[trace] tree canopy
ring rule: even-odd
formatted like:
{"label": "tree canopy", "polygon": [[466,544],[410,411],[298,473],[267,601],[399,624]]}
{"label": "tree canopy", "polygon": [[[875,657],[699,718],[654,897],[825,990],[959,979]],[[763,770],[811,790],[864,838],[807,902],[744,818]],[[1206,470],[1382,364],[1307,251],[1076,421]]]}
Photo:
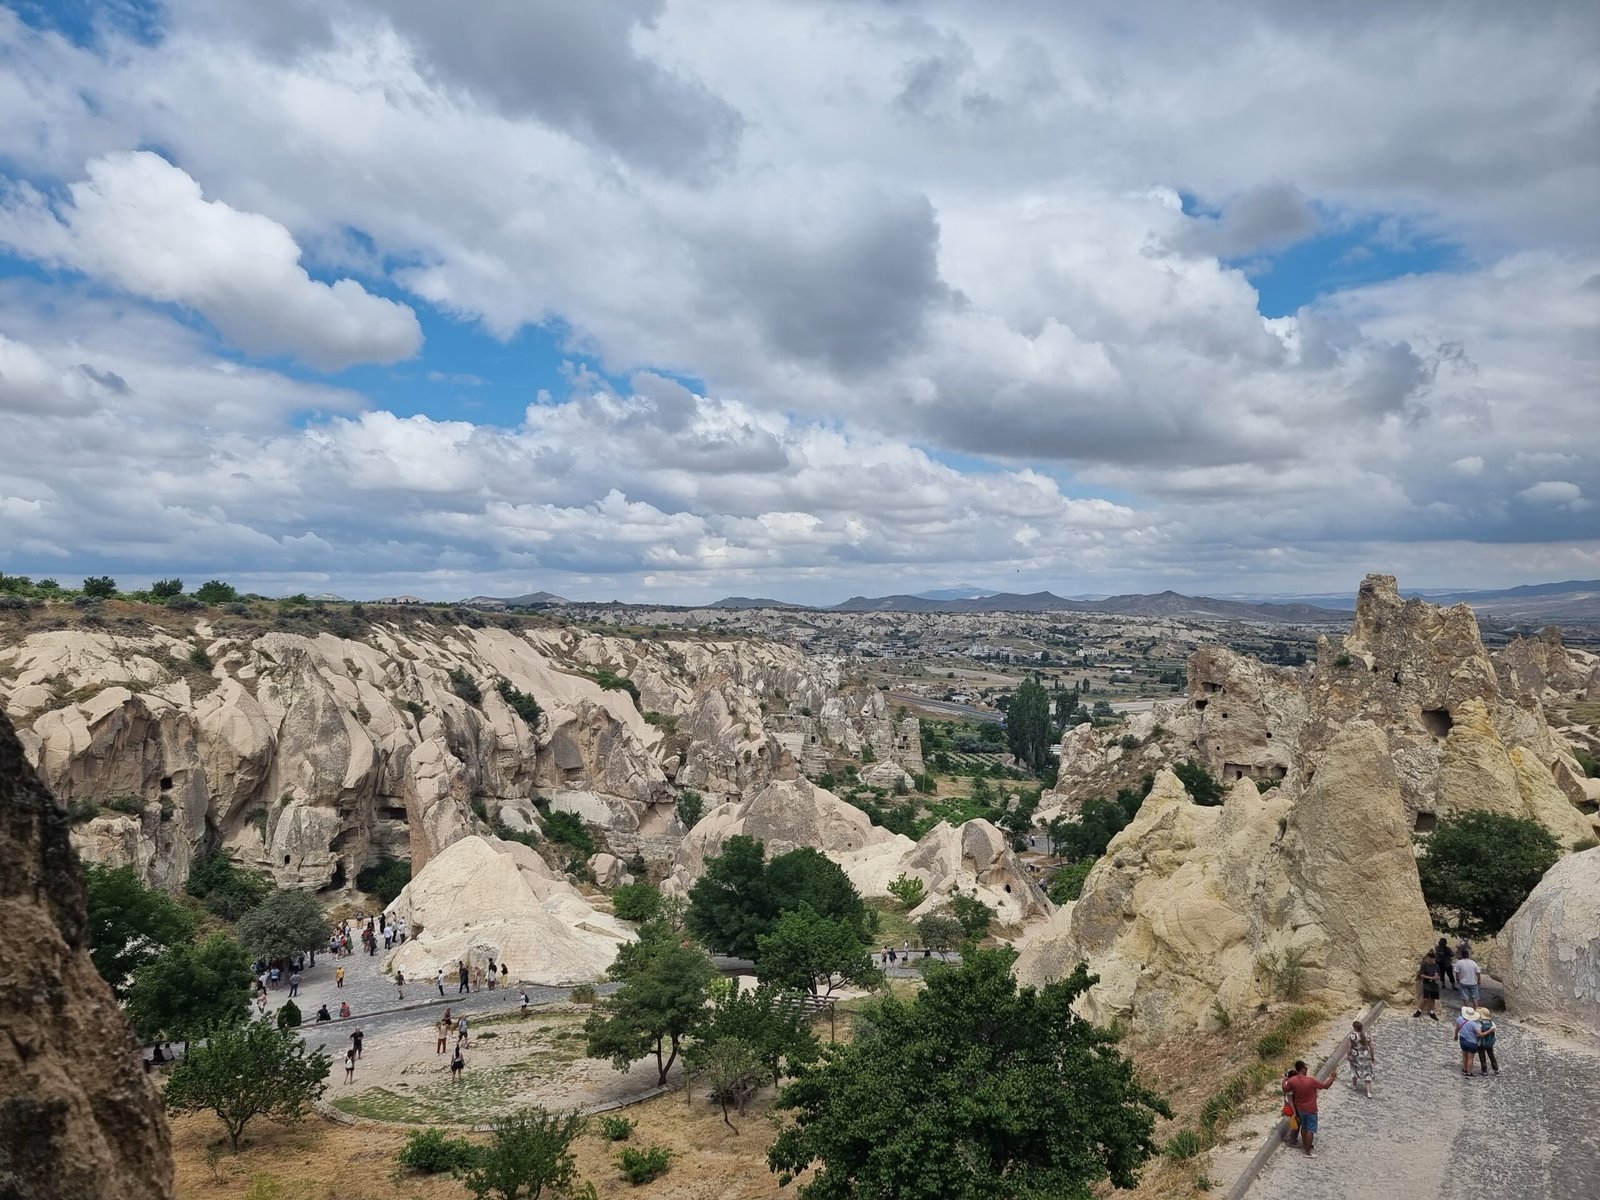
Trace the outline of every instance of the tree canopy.
{"label": "tree canopy", "polygon": [[234,1025],[246,1019],[253,977],[247,952],[224,933],[213,933],[200,942],[178,942],[140,966],[126,994],[127,1010],[137,1031],[146,1040],[186,1040],[205,1035],[215,1028]]}
{"label": "tree canopy", "polygon": [[289,958],[300,952],[314,950],[326,943],[330,927],[326,914],[311,893],[298,890],[275,890],[240,918],[236,927],[239,938],[251,954],[268,962]]}
{"label": "tree canopy", "polygon": [[1052,744],[1051,701],[1045,689],[1034,677],[1028,677],[1016,690],[1006,710],[1006,733],[1009,749],[1016,759],[1032,772],[1039,773],[1049,758]]}
{"label": "tree canopy", "polygon": [[618,991],[600,1003],[585,1024],[588,1057],[610,1059],[616,1069],[626,1072],[633,1062],[653,1052],[658,1070],[658,1082],[664,1084],[686,1038],[698,1031],[708,1016],[705,1004],[717,969],[703,949],[684,941],[666,925],[652,921],[641,927],[639,940],[622,945],[608,975],[622,984]]}
{"label": "tree canopy", "polygon": [[86,865],[88,901],[88,926],[92,962],[119,998],[124,997],[134,972],[169,948],[190,941],[194,932],[194,916],[162,890],[146,887],[132,866],[112,868],[92,863]]}
{"label": "tree canopy", "polygon": [[1074,1016],[1070,1004],[1095,981],[1081,964],[1071,977],[1038,990],[1018,987],[1010,972],[1014,952],[1000,949],[974,952],[962,965],[932,965],[924,992],[908,1002],[891,996],[870,1006],[863,1017],[869,1034],[830,1050],[824,1063],[784,1088],[779,1103],[796,1117],[769,1149],[769,1164],[785,1184],[813,1166],[816,1172],[799,1191],[808,1200],[932,1200],[936,1198],[1083,1197],[1100,1180],[1131,1188],[1143,1163],[1154,1153],[1154,1117],[1171,1114],[1163,1099],[1141,1086],[1110,1033]]}
{"label": "tree canopy", "polygon": [[803,847],[775,857],[770,863],[764,861],[764,844],[743,834],[728,838],[720,854],[709,861],[705,872],[692,888],[686,922],[691,933],[715,950],[740,957],[757,958],[759,936],[770,933],[780,914],[808,903],[817,913],[848,926],[862,942],[867,938],[868,917],[866,906],[841,868],[814,848]]}
{"label": "tree canopy", "polygon": [[567,1194],[576,1179],[576,1161],[570,1147],[587,1126],[587,1121],[579,1112],[552,1113],[534,1106],[497,1121],[489,1144],[475,1148],[461,1174],[462,1184],[479,1200],[538,1200],[548,1188],[552,1194]]}
{"label": "tree canopy", "polygon": [[263,1021],[251,1021],[238,1026],[214,1030],[203,1045],[193,1045],[169,1077],[163,1097],[168,1110],[179,1112],[211,1110],[221,1119],[233,1148],[237,1150],[243,1130],[253,1118],[264,1115],[280,1121],[300,1121],[325,1090],[331,1059],[326,1050],[307,1051],[304,1041]]}
{"label": "tree canopy", "polygon": [[185,887],[187,893],[203,900],[207,907],[225,920],[234,921],[265,898],[272,889],[270,882],[257,873],[243,869],[234,864],[225,852],[217,851],[196,859],[192,865]]}
{"label": "tree canopy", "polygon": [[1443,817],[1428,838],[1418,864],[1423,897],[1435,919],[1442,927],[1473,937],[1493,936],[1502,928],[1561,854],[1556,840],[1539,822],[1490,812],[1474,811]]}
{"label": "tree canopy", "polygon": [[719,1000],[697,1044],[686,1053],[693,1063],[698,1061],[701,1049],[729,1037],[739,1038],[751,1047],[775,1086],[786,1074],[791,1075],[816,1061],[821,1053],[820,1043],[812,1031],[805,1011],[795,995],[771,983],[762,982],[754,989],[735,992]]}
{"label": "tree canopy", "polygon": [[840,984],[872,985],[881,978],[856,930],[843,922],[820,915],[809,903],[802,902],[798,908],[780,914],[770,933],[758,937],[757,974],[760,980],[826,997]]}

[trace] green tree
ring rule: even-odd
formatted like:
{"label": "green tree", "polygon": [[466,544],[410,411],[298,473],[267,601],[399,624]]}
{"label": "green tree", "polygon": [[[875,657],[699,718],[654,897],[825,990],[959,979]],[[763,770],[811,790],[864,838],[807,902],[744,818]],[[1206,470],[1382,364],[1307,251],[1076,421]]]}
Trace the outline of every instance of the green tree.
{"label": "green tree", "polygon": [[778,1104],[796,1115],[770,1148],[768,1162],[784,1184],[815,1167],[799,1193],[808,1200],[884,1197],[919,1200],[953,1197],[1086,1197],[1102,1179],[1122,1188],[1135,1186],[1140,1166],[1155,1153],[1154,1118],[1172,1115],[1163,1099],[1141,1086],[1130,1063],[1117,1051],[1113,1035],[1074,1015],[1070,1005],[1095,981],[1080,964],[1071,977],[1039,989],[1018,987],[1010,972],[1014,951],[978,950],[959,966],[934,965],[922,994],[907,1002],[890,996],[869,1007],[863,1018],[869,1034],[832,1049],[825,1063],[785,1087]]}
{"label": "green tree", "polygon": [[223,933],[214,933],[198,943],[177,943],[139,967],[126,993],[126,1007],[133,1024],[144,1040],[189,1040],[220,1026],[229,1026],[246,1019],[253,978],[248,953]]}
{"label": "green tree", "polygon": [[685,830],[692,829],[699,821],[704,811],[704,799],[697,791],[684,791],[679,796],[676,803],[676,812],[678,820]]}
{"label": "green tree", "polygon": [[586,856],[596,853],[596,843],[578,815],[564,811],[551,811],[541,816],[541,827],[545,835],[553,842],[566,845]]}
{"label": "green tree", "polygon": [[496,691],[531,730],[537,727],[542,710],[533,696],[522,692],[507,680],[501,678],[496,684]]}
{"label": "green tree", "polygon": [[1201,764],[1188,759],[1173,766],[1174,773],[1183,784],[1194,803],[1206,806],[1217,806],[1222,804],[1227,796],[1223,785]]}
{"label": "green tree", "polygon": [[1019,686],[1006,711],[1006,733],[1008,745],[1015,758],[1033,772],[1041,770],[1049,756],[1051,744],[1051,706],[1049,697],[1042,685],[1032,678],[1028,678]]}
{"label": "green tree", "polygon": [[86,867],[88,902],[88,930],[93,964],[119,998],[123,996],[135,971],[170,947],[191,941],[194,933],[194,917],[164,891],[145,886],[132,867],[110,868],[89,862]]}
{"label": "green tree", "polygon": [[907,910],[914,909],[926,899],[925,884],[921,878],[908,876],[903,873],[888,885],[888,890]]}
{"label": "green tree", "polygon": [[1033,825],[1033,819],[1040,802],[1040,794],[1036,792],[1022,794],[1016,807],[1001,814],[996,823],[1008,836],[1012,849],[1019,851],[1026,849]]}
{"label": "green tree", "polygon": [[1418,864],[1423,897],[1439,925],[1475,938],[1497,935],[1560,855],[1557,840],[1536,821],[1481,810],[1443,817],[1428,838]]}
{"label": "green tree", "polygon": [[1047,843],[1050,853],[1057,853],[1071,823],[1065,816],[1056,816],[1046,823],[1045,828]]}
{"label": "green tree", "polygon": [[156,580],[150,587],[150,592],[155,598],[168,599],[181,595],[183,591],[182,579],[176,578]]}
{"label": "green tree", "polygon": [[327,943],[330,925],[326,914],[311,893],[298,890],[276,890],[240,918],[235,929],[241,941],[252,955],[271,962],[290,958],[301,952],[312,951]]}
{"label": "green tree", "polygon": [[326,1050],[307,1051],[304,1041],[259,1020],[213,1030],[203,1045],[191,1046],[184,1060],[175,1067],[164,1090],[165,1105],[173,1112],[212,1111],[220,1118],[236,1151],[246,1124],[259,1115],[285,1122],[297,1122],[306,1116],[313,1102],[324,1094],[331,1058]]}
{"label": "green tree", "polygon": [[653,920],[661,911],[662,895],[658,888],[646,882],[637,882],[617,887],[612,894],[614,913],[620,919],[638,922]]}
{"label": "green tree", "polygon": [[382,858],[378,862],[362,868],[357,874],[356,885],[359,890],[376,896],[382,906],[386,906],[393,902],[410,882],[412,875],[410,860],[404,859]]}
{"label": "green tree", "polygon": [[85,577],[81,591],[87,596],[99,598],[110,598],[115,596],[118,590],[115,580],[110,576]]}
{"label": "green tree", "polygon": [[964,935],[964,931],[959,921],[940,912],[924,916],[917,923],[918,937],[924,947],[942,955],[958,946]]}
{"label": "green tree", "polygon": [[1058,689],[1054,694],[1053,712],[1055,729],[1058,734],[1062,733],[1073,724],[1079,704],[1077,692]]}
{"label": "green tree", "polygon": [[757,948],[756,938],[768,930],[777,910],[767,877],[763,843],[745,835],[735,835],[724,842],[721,853],[710,860],[689,893],[690,905],[686,915],[686,927],[698,939],[711,948],[737,957],[754,958]]}
{"label": "green tree", "polygon": [[797,909],[807,903],[820,915],[840,922],[851,928],[864,941],[868,939],[868,908],[842,867],[813,847],[803,846],[774,857],[768,865],[767,874],[777,914]]}
{"label": "green tree", "polygon": [[195,598],[208,605],[215,605],[236,601],[240,598],[237,591],[231,584],[218,580],[209,580],[198,588],[194,593]]}
{"label": "green tree", "polygon": [[952,897],[948,905],[949,913],[960,925],[968,941],[978,942],[987,935],[990,926],[996,914],[996,910],[973,895],[966,895],[957,891]]}
{"label": "green tree", "polygon": [[873,985],[882,979],[856,930],[845,923],[819,915],[808,903],[801,903],[800,908],[782,913],[774,924],[771,933],[757,937],[757,979],[827,997],[841,984]]}
{"label": "green tree", "polygon": [[534,1106],[496,1122],[491,1142],[475,1151],[461,1176],[464,1186],[479,1200],[538,1200],[548,1188],[551,1194],[566,1194],[576,1180],[576,1160],[570,1147],[588,1125],[580,1113],[552,1113]]}
{"label": "green tree", "polygon": [[203,900],[209,909],[225,920],[234,921],[263,900],[272,889],[270,882],[260,875],[237,867],[225,852],[219,851],[199,857],[192,865],[185,887],[187,893]]}
{"label": "green tree", "polygon": [[1080,898],[1087,875],[1094,865],[1093,860],[1086,860],[1064,866],[1052,876],[1048,890],[1049,897],[1054,903],[1063,904]]}
{"label": "green tree", "polygon": [[735,992],[719,1001],[699,1041],[688,1053],[692,1065],[701,1048],[729,1037],[737,1037],[751,1046],[775,1086],[787,1075],[792,1075],[817,1061],[821,1052],[820,1043],[811,1029],[806,1012],[796,995],[769,983],[761,983],[754,989]]}
{"label": "green tree", "polygon": [[729,1101],[733,1101],[741,1114],[749,1094],[764,1075],[765,1069],[752,1045],[737,1036],[730,1036],[706,1045],[695,1061],[695,1072],[709,1085],[712,1095],[719,1103],[725,1124],[737,1132],[728,1115]]}
{"label": "green tree", "polygon": [[658,1083],[663,1085],[687,1038],[695,1035],[707,1018],[706,1002],[717,968],[701,948],[683,942],[666,926],[650,922],[641,928],[639,940],[623,945],[607,975],[623,985],[590,1014],[585,1026],[588,1057],[610,1059],[616,1070],[627,1071],[633,1062],[653,1052],[658,1070]]}

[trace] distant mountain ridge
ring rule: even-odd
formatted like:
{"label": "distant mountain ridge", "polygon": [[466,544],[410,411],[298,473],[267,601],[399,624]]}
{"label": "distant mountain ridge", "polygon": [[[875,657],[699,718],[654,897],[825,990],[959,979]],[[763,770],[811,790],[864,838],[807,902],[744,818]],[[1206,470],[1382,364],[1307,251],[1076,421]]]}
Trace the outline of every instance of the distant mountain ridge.
{"label": "distant mountain ridge", "polygon": [[507,597],[475,596],[459,601],[462,606],[473,607],[504,608],[533,607],[547,605],[567,604],[571,602],[558,595],[545,591],[539,591],[515,597]]}
{"label": "distant mountain ridge", "polygon": [[857,595],[826,610],[837,612],[971,613],[994,612],[1076,612],[1128,616],[1164,616],[1265,621],[1281,623],[1333,623],[1347,620],[1346,613],[1304,604],[1263,604],[1188,596],[1169,590],[1152,595],[1130,594],[1095,600],[1075,600],[1044,591],[1027,594],[1002,593],[964,600],[931,600],[917,595],[896,595],[872,598]]}

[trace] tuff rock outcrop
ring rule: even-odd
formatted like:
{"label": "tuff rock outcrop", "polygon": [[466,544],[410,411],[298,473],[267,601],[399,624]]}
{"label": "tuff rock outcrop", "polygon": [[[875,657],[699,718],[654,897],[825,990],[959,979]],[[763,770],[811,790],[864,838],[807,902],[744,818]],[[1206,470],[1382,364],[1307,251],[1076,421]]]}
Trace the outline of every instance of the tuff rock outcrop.
{"label": "tuff rock outcrop", "polygon": [[1262,795],[1248,778],[1236,781],[1221,807],[1196,806],[1174,774],[1163,770],[1133,821],[1116,836],[1085,882],[1081,898],[1025,937],[1015,972],[1023,982],[1038,983],[1066,975],[1081,960],[1101,979],[1082,1001],[1085,1013],[1097,1020],[1125,1019],[1143,1036],[1203,1027],[1215,1002],[1235,1013],[1271,997],[1272,983],[1264,966],[1273,956],[1298,958],[1306,995],[1341,1004],[1354,998],[1390,996],[1408,987],[1417,948],[1432,944],[1431,924],[1423,902],[1398,782],[1376,726],[1357,721],[1331,746],[1315,784],[1295,803],[1274,789]]}
{"label": "tuff rock outcrop", "polygon": [[1498,937],[1488,965],[1496,978],[1504,983],[1508,1011],[1516,1015],[1533,1017],[1568,1026],[1591,1037],[1600,1037],[1600,851],[1599,847],[1563,858],[1544,876]]}
{"label": "tuff rock outcrop", "polygon": [[0,900],[0,1082],[0,1196],[62,1200],[163,1200],[174,1193],[170,1139],[156,1090],[140,1068],[140,1049],[111,993],[91,963],[87,941],[87,901],[81,866],[70,842],[66,815],[28,764],[10,721],[0,712]]}

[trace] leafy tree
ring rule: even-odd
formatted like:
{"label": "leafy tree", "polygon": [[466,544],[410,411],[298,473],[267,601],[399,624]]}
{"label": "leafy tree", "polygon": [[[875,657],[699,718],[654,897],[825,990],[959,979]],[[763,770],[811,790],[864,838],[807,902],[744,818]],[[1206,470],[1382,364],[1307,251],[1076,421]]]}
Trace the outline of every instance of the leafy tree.
{"label": "leafy tree", "polygon": [[697,1044],[687,1054],[693,1064],[701,1049],[729,1037],[739,1038],[751,1047],[776,1087],[785,1074],[791,1075],[817,1061],[821,1051],[820,1043],[812,1031],[804,1008],[795,995],[769,983],[760,983],[755,989],[735,992],[719,1001]]}
{"label": "leafy tree", "polygon": [[623,985],[591,1014],[585,1025],[588,1057],[610,1059],[615,1069],[626,1072],[635,1060],[653,1052],[658,1066],[658,1084],[664,1084],[686,1038],[693,1036],[707,1019],[706,1000],[717,969],[702,949],[680,941],[672,931],[656,923],[646,923],[637,941],[623,945],[607,975]]}
{"label": "leafy tree", "polygon": [[1048,695],[1042,685],[1033,678],[1027,678],[1018,688],[1006,710],[1006,736],[1011,753],[1031,771],[1038,772],[1048,759],[1051,745],[1051,705]]}
{"label": "leafy tree", "polygon": [[326,1089],[331,1057],[325,1049],[308,1052],[302,1039],[282,1032],[265,1022],[252,1021],[213,1030],[203,1045],[193,1045],[168,1080],[164,1095],[167,1108],[175,1112],[212,1111],[220,1118],[236,1151],[245,1126],[258,1115],[286,1122],[300,1121]]}
{"label": "leafy tree", "polygon": [[953,1197],[1084,1197],[1102,1179],[1122,1188],[1135,1186],[1140,1166],[1157,1151],[1152,1135],[1156,1115],[1171,1116],[1165,1101],[1141,1086],[1110,1033],[1073,1015],[1071,1005],[1094,981],[1081,964],[1071,977],[1039,989],[1018,987],[1010,972],[1014,951],[999,949],[976,952],[960,965],[930,969],[926,989],[910,1002],[888,996],[865,1013],[869,1035],[832,1049],[824,1064],[785,1087],[778,1103],[797,1117],[769,1149],[768,1163],[785,1185],[810,1168],[816,1172],[799,1192],[809,1200],[884,1197],[913,1200]]}
{"label": "leafy tree", "polygon": [[1445,928],[1478,938],[1497,934],[1561,854],[1556,839],[1537,821],[1476,810],[1442,818],[1428,839],[1418,864],[1423,895],[1436,920]]}
{"label": "leafy tree", "polygon": [[83,595],[99,598],[107,598],[114,597],[118,591],[116,582],[112,577],[106,576],[87,577],[83,580],[82,589]]}
{"label": "leafy tree", "polygon": [[773,858],[768,865],[767,873],[776,907],[776,914],[796,909],[807,903],[820,915],[836,920],[850,927],[864,942],[868,936],[868,909],[844,869],[812,846],[802,846]]}
{"label": "leafy tree", "polygon": [[662,896],[658,888],[646,882],[637,882],[618,887],[612,894],[615,915],[620,919],[639,922],[652,920],[660,913]]}
{"label": "leafy tree", "polygon": [[150,590],[152,596],[161,599],[169,599],[181,595],[183,591],[183,584],[181,579],[177,578],[160,579],[152,583]]}
{"label": "leafy tree", "polygon": [[1057,852],[1059,847],[1063,840],[1071,823],[1065,816],[1056,816],[1046,823],[1045,829],[1049,850],[1052,854]]}
{"label": "leafy tree", "polygon": [[395,900],[409,883],[412,877],[411,862],[405,859],[382,858],[376,863],[362,868],[357,874],[356,883],[359,890],[376,896],[385,908]]}
{"label": "leafy tree", "polygon": [[1218,806],[1224,802],[1226,795],[1224,787],[1203,765],[1191,760],[1186,760],[1173,767],[1174,773],[1183,784],[1194,803],[1206,806]]}
{"label": "leafy tree", "polygon": [[1057,904],[1063,904],[1080,898],[1087,875],[1094,865],[1093,860],[1084,860],[1065,866],[1056,872],[1050,882],[1048,892],[1050,899]]}
{"label": "leafy tree", "polygon": [[968,941],[977,942],[987,935],[991,923],[996,915],[996,910],[978,899],[976,895],[966,895],[957,891],[952,897],[948,906],[951,915],[960,925]]}
{"label": "leafy tree", "polygon": [[764,1068],[752,1046],[737,1036],[729,1036],[707,1045],[697,1057],[696,1071],[710,1087],[713,1097],[719,1102],[725,1124],[737,1132],[728,1115],[728,1104],[732,1099],[742,1115],[748,1095],[765,1073]]}
{"label": "leafy tree", "polygon": [[917,924],[918,936],[923,946],[941,955],[955,948],[961,941],[964,935],[964,931],[959,921],[950,916],[939,913],[935,913],[922,917]]}
{"label": "leafy tree", "polygon": [[907,910],[914,909],[924,901],[926,894],[925,884],[921,878],[902,874],[888,885],[888,890]]}
{"label": "leafy tree", "polygon": [[314,950],[326,943],[329,935],[329,920],[312,893],[298,890],[276,890],[238,920],[236,928],[239,938],[250,953],[269,962],[293,957],[297,953]]}
{"label": "leafy tree", "polygon": [[198,943],[179,942],[139,967],[126,993],[126,1009],[136,1029],[146,1041],[191,1039],[219,1026],[228,1026],[246,1019],[253,978],[248,953],[224,933],[214,933]]}
{"label": "leafy tree", "polygon": [[576,1161],[570,1147],[586,1128],[587,1120],[579,1112],[552,1113],[536,1106],[495,1122],[492,1140],[472,1154],[461,1176],[464,1186],[479,1200],[537,1200],[548,1188],[551,1194],[565,1194],[576,1180]]}
{"label": "leafy tree", "polygon": [[1032,830],[1034,816],[1040,802],[1040,794],[1036,792],[1022,794],[1016,807],[1001,814],[996,823],[1007,835],[1013,849],[1019,851],[1027,848],[1029,836]]}
{"label": "leafy tree", "polygon": [[1058,734],[1062,733],[1073,724],[1079,703],[1076,691],[1058,690],[1054,694],[1053,716],[1055,729]]}
{"label": "leafy tree", "polygon": [[86,866],[88,901],[88,927],[92,962],[120,999],[126,992],[132,973],[170,947],[189,942],[194,934],[194,920],[190,913],[163,891],[145,886],[133,867],[109,868],[92,862]]}
{"label": "leafy tree", "polygon": [[225,920],[233,921],[261,902],[272,889],[272,885],[261,875],[237,867],[224,852],[218,851],[199,858],[192,864],[185,888],[189,894],[203,900],[209,909]]}
{"label": "leafy tree", "polygon": [[685,791],[679,795],[676,805],[676,811],[679,822],[687,830],[692,829],[702,816],[704,808],[704,798],[696,791]]}
{"label": "leafy tree", "polygon": [[206,582],[194,591],[195,598],[208,605],[216,605],[236,601],[240,598],[237,590],[230,584],[223,581],[213,579]]}
{"label": "leafy tree", "polygon": [[757,978],[780,986],[804,990],[814,995],[830,996],[839,983],[870,985],[881,978],[855,929],[839,921],[819,915],[807,902],[797,909],[781,913],[770,934],[757,937]]}
{"label": "leafy tree", "polygon": [[862,942],[867,939],[868,919],[866,906],[841,868],[812,847],[802,847],[765,862],[763,843],[744,835],[735,835],[724,844],[722,853],[709,861],[705,872],[691,889],[687,923],[691,932],[709,947],[734,956],[754,958],[758,953],[757,938],[771,931],[780,914],[808,903],[818,914],[847,924]]}
{"label": "leafy tree", "polygon": [[553,842],[566,845],[586,856],[596,853],[596,844],[578,815],[563,811],[550,811],[542,816],[541,826],[545,835]]}

